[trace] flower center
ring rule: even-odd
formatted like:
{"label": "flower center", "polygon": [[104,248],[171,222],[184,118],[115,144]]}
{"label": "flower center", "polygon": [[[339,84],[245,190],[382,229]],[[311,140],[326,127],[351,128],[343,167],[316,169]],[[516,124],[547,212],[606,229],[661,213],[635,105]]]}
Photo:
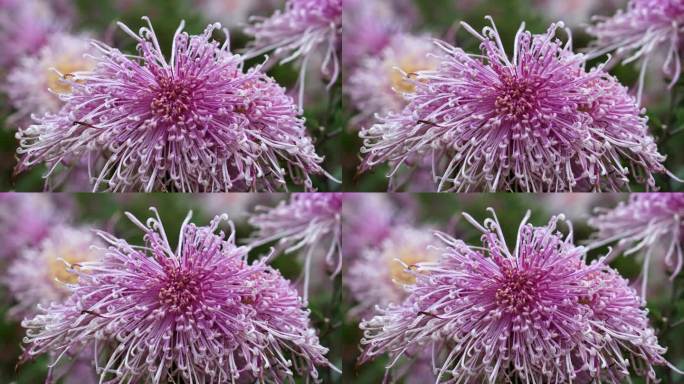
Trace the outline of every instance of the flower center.
{"label": "flower center", "polygon": [[[65,247],[56,249],[55,252],[49,255],[48,267],[49,275],[52,281],[58,281],[69,284],[74,284],[78,282],[78,275],[71,269],[79,269],[78,263],[94,260],[95,258],[94,254],[89,249],[77,249],[73,247]],[[72,266],[70,269],[65,262]]]}
{"label": "flower center", "polygon": [[183,270],[177,266],[166,267],[166,277],[160,290],[158,296],[162,304],[166,306],[171,313],[178,313],[185,312],[195,304],[200,297],[200,290],[201,288],[199,280],[195,273]]}
{"label": "flower center", "polygon": [[154,97],[150,105],[152,112],[163,122],[177,122],[185,120],[186,116],[193,106],[192,102],[193,96],[192,88],[188,82],[176,80],[169,76],[162,76],[158,81],[158,86]]}
{"label": "flower center", "polygon": [[537,290],[536,279],[530,273],[524,272],[512,267],[504,267],[502,270],[503,277],[500,282],[499,286],[496,291],[495,296],[496,303],[506,311],[512,313],[518,313],[529,310],[529,306],[535,301]]}
{"label": "flower center", "polygon": [[[70,57],[61,60],[54,64],[54,68],[66,77],[71,76],[71,74],[75,72],[92,70],[94,66],[93,62],[88,60]],[[63,80],[61,76],[51,69],[48,70],[47,79],[48,88],[59,94],[71,94],[71,84]]]}
{"label": "flower center", "polygon": [[389,267],[392,280],[400,284],[407,285],[415,284],[416,279],[415,275],[407,271],[405,267],[397,259],[401,260],[405,265],[411,266],[421,262],[426,262],[433,261],[437,258],[435,254],[427,249],[421,249],[417,247],[406,247],[391,253],[391,258]]}
{"label": "flower center", "polygon": [[508,116],[510,118],[519,118],[530,113],[535,107],[537,99],[537,90],[529,80],[520,79],[515,76],[507,76],[502,77],[502,84],[499,88],[498,96],[496,98],[495,104],[496,112],[500,115]]}
{"label": "flower center", "polygon": [[[435,63],[431,62],[426,58],[425,59],[421,58],[417,55],[411,55],[400,60],[397,66],[410,77],[413,74],[422,71],[432,70],[436,67]],[[409,94],[415,92],[416,85],[405,77],[406,76],[393,65],[390,67],[390,81],[393,89],[399,92]]]}

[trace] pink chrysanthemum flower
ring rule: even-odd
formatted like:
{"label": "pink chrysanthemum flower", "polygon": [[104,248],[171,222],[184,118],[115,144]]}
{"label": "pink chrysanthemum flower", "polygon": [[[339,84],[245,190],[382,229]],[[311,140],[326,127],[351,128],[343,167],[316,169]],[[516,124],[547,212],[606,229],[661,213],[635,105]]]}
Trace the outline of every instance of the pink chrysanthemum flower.
{"label": "pink chrysanthemum flower", "polygon": [[273,79],[268,77],[257,67],[244,71],[242,57],[231,54],[228,39],[223,45],[210,37],[219,24],[209,25],[202,34],[190,36],[179,27],[174,37],[170,61],[164,58],[149,19],[145,17],[149,27],[140,28],[139,35],[120,23],[120,27],[136,40],[139,56],[126,55],[101,43],[95,43],[101,54],[94,72],[75,72],[67,80],[73,92],[62,97],[66,103],[59,113],[38,118],[38,123],[17,134],[21,147],[17,150],[21,159],[15,171],[21,172],[39,163],[48,164],[48,178],[57,166],[74,158],[87,158],[98,175],[93,176],[94,190],[123,191],[193,191],[262,190],[284,189],[288,175],[294,181],[312,190],[311,174],[325,174],[319,163],[323,161],[316,153],[293,101]]}
{"label": "pink chrysanthemum flower", "polygon": [[682,248],[684,244],[684,193],[649,193],[649,194],[632,194],[628,202],[621,202],[613,209],[598,209],[596,215],[589,220],[589,224],[597,230],[590,244],[590,248],[597,248],[610,244],[616,244],[616,249],[608,256],[614,258],[620,255],[640,255],[643,259],[643,267],[641,273],[641,295],[645,298],[647,294],[649,268],[654,261],[663,262],[667,268],[671,270],[671,280],[678,276],[684,267],[684,254]]}
{"label": "pink chrysanthemum flower", "polygon": [[37,246],[42,240],[46,238],[54,226],[59,225],[64,222],[67,216],[64,209],[58,209],[50,198],[42,194],[1,193],[0,198],[0,244],[0,265],[10,262],[22,252],[24,248]]}
{"label": "pink chrysanthemum flower", "polygon": [[308,288],[310,277],[310,269],[313,256],[320,253],[332,271],[332,276],[338,275],[342,267],[341,236],[343,193],[296,193],[287,201],[281,201],[276,207],[257,207],[258,213],[250,218],[249,223],[257,229],[250,243],[251,248],[277,241],[277,245],[286,253],[301,252],[304,256],[304,272],[303,295],[306,303],[308,299]]}
{"label": "pink chrysanthemum flower", "polygon": [[285,11],[276,11],[270,18],[254,17],[252,25],[246,28],[244,32],[256,38],[251,44],[246,54],[246,58],[254,58],[272,51],[276,58],[281,59],[280,63],[284,64],[297,60],[301,60],[300,67],[299,92],[299,105],[302,106],[306,71],[308,63],[316,55],[320,53],[319,47],[324,47],[321,70],[323,75],[330,78],[328,87],[335,83],[340,73],[339,55],[338,51],[341,45],[342,0],[287,0]]}
{"label": "pink chrysanthemum flower", "polygon": [[62,79],[70,77],[72,73],[91,70],[95,67],[94,51],[89,38],[82,35],[74,35],[63,33],[53,34],[36,55],[23,57],[19,63],[7,76],[7,83],[4,89],[7,94],[12,105],[17,111],[12,120],[22,125],[32,115],[40,115],[57,112],[63,104],[61,96],[71,94],[71,85]]}
{"label": "pink chrysanthemum flower", "polygon": [[[640,376],[646,377],[649,382],[660,382],[652,366],[657,365],[668,365],[676,372],[683,373],[661,357],[667,350],[659,345],[654,329],[650,326],[647,315],[647,310],[643,308],[643,303],[634,289],[629,287],[629,282],[612,269],[605,268],[584,277],[588,292],[579,302],[583,305],[587,305],[591,310],[592,315],[589,321],[594,334],[588,349],[577,348],[589,361],[585,367],[579,367],[586,382],[595,382],[622,383],[630,378],[630,369]],[[592,345],[601,346],[597,354]],[[587,371],[581,371],[586,367]]]}
{"label": "pink chrysanthemum flower", "polygon": [[366,57],[378,55],[389,45],[392,39],[396,34],[408,29],[414,20],[413,12],[408,12],[397,5],[403,5],[407,1],[387,0],[368,1],[364,0],[345,0],[342,21],[343,25],[342,32],[342,61],[345,69],[352,70],[361,64]]}
{"label": "pink chrysanthemum flower", "polygon": [[619,190],[627,187],[630,177],[651,189],[656,189],[653,173],[667,173],[662,163],[665,157],[658,153],[655,142],[648,132],[647,119],[624,87],[600,68],[585,70],[585,56],[573,53],[570,40],[564,44],[554,36],[561,24],[552,24],[545,34],[535,35],[525,31],[523,24],[516,36],[512,59],[507,55],[493,21],[488,18],[492,23],[481,35],[465,23],[464,28],[481,40],[482,55],[470,55],[460,49],[438,42],[444,56],[438,70],[420,72],[409,78],[417,89],[407,96],[408,106],[401,112],[381,116],[378,124],[362,131],[364,161],[359,170],[365,171],[387,161],[392,167],[388,177],[392,177],[405,163],[421,157],[431,159],[435,183],[439,191],[584,191]]}
{"label": "pink chrysanthemum flower", "polygon": [[[380,309],[379,315],[360,324],[364,332],[362,363],[388,351],[390,358],[389,369],[408,353],[420,347],[431,348],[438,382],[461,383],[479,382],[496,383],[511,383],[518,378],[524,382],[574,382],[582,374],[594,379],[609,379],[626,369],[630,359],[635,373],[651,375],[653,365],[668,364],[661,356],[665,349],[658,345],[634,291],[627,288],[624,281],[615,281],[606,276],[615,273],[601,261],[586,264],[586,249],[573,245],[572,232],[564,238],[557,228],[557,222],[562,216],[553,218],[546,227],[535,227],[526,223],[527,217],[522,221],[513,249],[507,245],[497,218],[486,220],[483,227],[469,216],[464,216],[483,233],[482,246],[472,246],[444,235],[438,235],[444,244],[440,260],[435,263],[423,263],[406,270],[415,276],[416,283],[406,287],[409,296],[401,305],[392,304]],[[611,321],[610,316],[622,316]]]}
{"label": "pink chrysanthemum flower", "polygon": [[670,87],[674,86],[680,78],[682,70],[680,52],[682,45],[681,39],[684,35],[684,4],[679,0],[631,0],[626,10],[620,10],[612,17],[596,16],[594,24],[587,29],[588,33],[595,37],[591,57],[597,57],[614,51],[618,57],[624,59],[623,63],[627,64],[638,60],[642,60],[638,92],[638,99],[640,103],[644,85],[644,80],[649,62],[653,59],[654,55],[666,52],[662,70],[668,77],[672,79]]}
{"label": "pink chrysanthemum flower", "polygon": [[406,95],[414,92],[416,88],[413,82],[407,78],[420,71],[425,71],[437,69],[439,62],[436,55],[437,49],[430,38],[425,36],[415,36],[408,34],[399,34],[394,36],[389,44],[378,57],[369,57],[363,61],[361,66],[352,73],[345,89],[354,105],[360,112],[358,119],[364,122],[378,113],[399,112],[406,106]]}
{"label": "pink chrysanthemum flower", "polygon": [[36,246],[24,249],[16,260],[9,266],[6,277],[2,279],[17,303],[9,312],[10,317],[17,319],[35,315],[38,311],[38,306],[46,307],[53,302],[59,303],[65,300],[71,293],[70,287],[78,282],[78,275],[72,271],[79,268],[80,263],[98,260],[102,253],[90,247],[102,244],[91,230],[60,225],[50,231],[49,235]]}
{"label": "pink chrysanthemum flower", "polygon": [[373,309],[377,306],[385,306],[391,303],[400,304],[406,296],[405,287],[414,284],[416,279],[414,274],[407,272],[407,268],[411,268],[419,263],[437,261],[439,253],[431,246],[436,243],[432,230],[423,228],[415,228],[403,226],[393,229],[390,235],[384,240],[379,248],[365,250],[360,259],[350,265],[349,270],[344,276],[344,283],[349,289],[352,297],[358,304],[351,312],[351,316],[359,316],[363,317],[373,314]]}
{"label": "pink chrysanthemum flower", "polygon": [[297,292],[279,272],[260,262],[250,265],[247,260],[247,248],[235,246],[232,224],[229,236],[215,233],[223,217],[216,217],[207,228],[189,224],[190,216],[183,222],[176,250],[169,243],[158,214],[154,217],[142,223],[128,213],[129,218],[145,232],[145,246],[134,246],[107,233],[99,234],[109,245],[102,261],[80,263],[78,284],[72,287],[72,296],[62,304],[53,304],[42,313],[21,323],[27,330],[24,360],[49,352],[56,356],[77,351],[84,346],[94,344],[97,371],[101,382],[147,382],[156,384],[171,382],[204,383],[232,383],[246,380],[257,383],[288,383],[298,374],[317,380],[317,366],[329,364],[324,356],[328,349],[321,346]]}
{"label": "pink chrysanthemum flower", "polygon": [[47,1],[37,0],[1,0],[0,5],[0,45],[2,49],[0,56],[0,72],[11,68],[19,62],[22,57],[37,53],[53,33],[63,29],[64,21],[56,14]]}

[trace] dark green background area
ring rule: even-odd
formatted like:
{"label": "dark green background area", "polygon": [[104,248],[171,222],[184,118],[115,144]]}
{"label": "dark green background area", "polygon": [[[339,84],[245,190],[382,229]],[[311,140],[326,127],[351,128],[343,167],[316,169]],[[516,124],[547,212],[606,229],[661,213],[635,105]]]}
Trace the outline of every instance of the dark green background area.
{"label": "dark green background area", "polygon": [[[457,29],[460,21],[465,21],[479,32],[488,22],[483,18],[487,15],[492,16],[505,46],[511,55],[514,38],[521,22],[525,21],[527,29],[535,33],[544,33],[551,22],[559,21],[551,19],[531,0],[413,0],[418,7],[423,20],[414,28],[414,32],[430,32],[434,37],[444,38],[456,30],[455,40],[446,41],[463,47],[466,52],[479,53],[478,41],[462,28]],[[667,85],[663,80],[661,86],[663,90],[661,100],[649,106],[648,113],[651,131],[658,143],[660,153],[667,155],[666,167],[680,178],[684,178],[684,153],[680,150],[684,144],[684,101],[684,79],[671,92],[667,89]],[[389,167],[381,166],[360,176],[356,176],[356,168],[359,163],[359,150],[361,142],[355,129],[346,131],[342,139],[343,153],[344,181],[343,186],[345,191],[386,191]],[[618,65],[611,71],[622,83],[631,87],[636,85],[638,76],[638,68],[632,65],[626,66]],[[680,183],[663,175],[658,175],[655,180],[662,191],[684,191],[684,183]],[[574,49],[579,52],[589,45],[590,37],[581,28],[573,30]],[[462,1],[476,4],[465,13],[458,10],[454,5]],[[345,100],[344,106],[348,116],[352,116],[355,112],[349,100]],[[630,187],[634,192],[643,190],[642,186],[634,184]],[[600,60],[595,60],[588,67],[595,66]],[[559,37],[565,39],[564,33],[559,33]],[[664,130],[664,125],[670,128]]]}
{"label": "dark green background area", "polygon": [[[182,222],[189,211],[193,210],[193,218],[191,222],[197,225],[207,225],[214,216],[224,211],[220,208],[215,212],[201,202],[207,195],[157,194],[125,194],[121,195],[101,194],[60,194],[57,200],[70,206],[74,218],[71,224],[84,225],[107,230],[134,245],[143,245],[142,232],[124,216],[124,212],[130,212],[144,223],[145,219],[154,215],[148,207],[157,207],[170,243],[174,249]],[[326,276],[322,276],[320,285],[314,285],[317,289],[310,291],[309,306],[312,325],[318,331],[321,345],[330,349],[327,357],[336,367],[341,367],[342,361],[338,346],[342,344],[341,328],[343,319],[341,300],[341,275],[332,281]],[[46,371],[47,358],[43,357],[21,366],[15,372],[15,366],[21,353],[20,346],[24,331],[18,323],[6,319],[5,314],[11,303],[4,286],[0,285],[0,383],[35,384],[44,382]],[[288,279],[294,282],[301,278],[303,264],[296,254],[278,256],[271,265],[277,269]],[[252,207],[234,219],[237,232],[236,238],[239,245],[243,245],[252,233],[253,228],[245,222]],[[325,367],[319,367],[319,374],[329,383],[339,383],[343,379],[340,375]],[[256,201],[269,206],[284,198],[285,194],[261,195]],[[250,261],[268,253],[270,244],[250,251]],[[222,227],[228,234],[229,226],[223,221]],[[304,379],[298,379],[297,383],[304,383]]]}
{"label": "dark green background area", "polygon": [[[111,44],[123,51],[130,53],[135,52],[135,41],[122,31],[117,29],[116,22],[121,21],[135,31],[145,24],[141,17],[147,15],[151,20],[161,48],[168,57],[173,36],[181,20],[186,20],[186,31],[191,34],[200,34],[209,23],[220,21],[207,19],[199,10],[198,2],[193,0],[154,0],[136,1],[122,13],[119,7],[115,6],[117,0],[75,0],[78,12],[74,20],[74,31],[91,31],[96,38],[102,39],[108,34],[112,36]],[[345,123],[340,116],[341,81],[324,97],[314,97],[304,105],[304,114],[308,130],[313,139],[317,153],[325,158],[322,167],[340,181],[342,177],[341,154],[335,140]],[[12,111],[4,96],[0,95],[0,191],[44,191],[44,183],[42,176],[46,170],[46,166],[39,166],[16,177],[12,177],[12,170],[16,163],[15,150],[18,144],[14,137],[16,128],[6,126],[5,119]],[[298,69],[290,64],[282,66],[274,66],[268,73],[289,90],[295,86],[298,76]],[[239,26],[223,25],[231,29],[231,47],[234,52],[240,51],[249,41],[248,37],[241,33]],[[340,190],[341,185],[322,176],[314,176],[313,181],[316,188],[321,191]],[[312,68],[307,78],[309,87],[323,90],[327,83],[319,74],[316,68]],[[262,62],[263,58],[256,58],[249,62],[247,67]],[[221,42],[224,38],[223,33],[216,32],[214,37]],[[288,190],[295,191],[300,190],[301,186],[290,185]]]}

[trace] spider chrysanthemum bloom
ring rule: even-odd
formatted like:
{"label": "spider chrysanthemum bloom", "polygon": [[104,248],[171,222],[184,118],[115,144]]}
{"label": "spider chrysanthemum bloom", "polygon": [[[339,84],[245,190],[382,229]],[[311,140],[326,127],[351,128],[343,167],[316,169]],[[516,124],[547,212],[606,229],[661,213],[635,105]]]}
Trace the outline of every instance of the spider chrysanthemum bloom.
{"label": "spider chrysanthemum bloom", "polygon": [[[472,246],[444,235],[438,235],[444,244],[440,260],[435,263],[421,263],[406,271],[414,274],[416,283],[407,287],[408,297],[402,304],[380,308],[380,314],[360,324],[364,332],[362,363],[388,351],[390,358],[389,369],[407,353],[419,347],[431,348],[436,364],[437,382],[462,383],[478,382],[499,383],[515,382],[515,376],[525,382],[574,382],[578,375],[586,374],[592,377],[611,377],[597,355],[613,355],[617,359],[640,359],[640,353],[629,348],[604,351],[610,335],[632,319],[615,320],[615,328],[603,329],[595,311],[601,310],[606,317],[610,312],[602,301],[600,305],[592,304],[592,296],[599,288],[591,286],[590,279],[609,268],[601,261],[586,264],[586,250],[573,244],[572,233],[564,237],[557,229],[558,217],[554,217],[546,227],[535,227],[523,221],[518,231],[514,249],[507,245],[497,219],[487,219],[483,227],[466,214],[466,218],[484,233],[481,246]],[[663,364],[664,360],[649,355],[648,364]],[[619,307],[625,303],[620,299],[608,305]],[[602,292],[599,300],[617,296]],[[654,348],[648,350],[664,353],[662,348]],[[623,339],[609,346],[622,345]],[[642,310],[639,315],[647,322]]]}
{"label": "spider chrysanthemum bloom", "polygon": [[274,242],[286,253],[298,252],[304,254],[304,281],[303,293],[305,300],[308,299],[308,287],[312,258],[316,255],[320,254],[332,271],[332,276],[338,275],[342,267],[341,236],[343,193],[297,193],[292,195],[288,201],[281,201],[276,207],[257,207],[257,213],[250,218],[249,223],[257,229],[250,243],[250,248]]}
{"label": "spider chrysanthemum bloom", "polygon": [[[588,292],[580,302],[590,307],[592,315],[589,321],[594,332],[591,340],[587,340],[590,349],[576,348],[585,354],[588,369],[581,374],[586,382],[598,382],[621,383],[630,378],[630,369],[640,376],[648,378],[648,382],[659,382],[653,367],[657,365],[667,365],[680,374],[682,373],[663,358],[666,349],[659,345],[655,330],[650,326],[647,315],[647,310],[643,308],[643,302],[634,289],[629,286],[629,282],[612,269],[604,268],[603,270],[589,274],[585,278]],[[597,351],[593,346],[601,346]]]}
{"label": "spider chrysanthemum bloom", "polygon": [[91,230],[60,225],[50,231],[49,235],[37,245],[23,250],[16,260],[8,267],[7,274],[3,280],[17,304],[9,310],[9,316],[16,319],[35,315],[39,310],[38,306],[48,307],[51,302],[59,303],[71,295],[70,286],[77,283],[79,276],[73,270],[79,268],[80,263],[99,260],[102,252],[96,250],[92,247],[102,244]]}
{"label": "spider chrysanthemum bloom", "polygon": [[465,23],[465,28],[481,40],[482,55],[472,55],[442,42],[435,43],[443,50],[438,70],[418,72],[406,80],[414,82],[415,92],[406,95],[409,104],[400,112],[381,116],[378,124],[362,131],[364,161],[359,170],[364,171],[386,162],[391,164],[390,178],[405,164],[417,157],[431,158],[436,187],[442,191],[563,191],[618,190],[626,188],[631,177],[648,188],[656,189],[653,173],[668,173],[662,164],[665,157],[658,153],[656,144],[648,132],[647,119],[624,87],[600,67],[586,71],[584,55],[573,53],[570,38],[566,44],[555,37],[562,24],[552,24],[545,34],[535,35],[525,31],[523,24],[516,35],[512,58],[507,55],[493,21],[480,34]]}
{"label": "spider chrysanthemum bloom", "polygon": [[340,73],[339,52],[341,44],[342,0],[287,0],[284,11],[278,10],[268,18],[254,17],[252,24],[245,29],[245,33],[254,37],[254,41],[250,45],[246,54],[248,58],[257,57],[272,51],[274,55],[283,64],[300,59],[299,101],[300,107],[303,100],[304,82],[308,63],[313,59],[314,55],[322,54],[321,70],[323,75],[329,78],[329,86],[335,83]]}
{"label": "spider chrysanthemum bloom", "polygon": [[597,248],[611,244],[617,245],[609,257],[638,255],[643,258],[643,267],[641,273],[641,295],[646,298],[649,269],[652,263],[663,263],[671,272],[671,280],[678,276],[684,267],[684,256],[682,248],[684,241],[684,193],[649,193],[649,194],[632,194],[628,202],[621,202],[613,209],[598,209],[596,215],[589,220],[589,224],[597,230],[590,243],[590,248]]}
{"label": "spider chrysanthemum bloom", "polygon": [[437,251],[431,247],[436,242],[432,230],[423,228],[415,228],[404,226],[394,229],[378,248],[365,249],[360,258],[350,265],[349,270],[344,276],[344,283],[349,288],[352,298],[359,304],[352,310],[351,315],[364,317],[373,313],[373,309],[376,305],[385,306],[391,303],[400,304],[405,297],[406,292],[404,287],[415,283],[416,279],[412,273],[407,272],[407,268],[411,268],[419,263],[437,261],[438,257]]}
{"label": "spider chrysanthemum bloom", "polygon": [[591,57],[597,57],[609,52],[613,52],[626,63],[642,60],[638,94],[640,100],[643,90],[646,71],[649,63],[655,55],[664,54],[665,58],[662,69],[665,75],[671,79],[670,87],[674,86],[680,78],[682,70],[681,55],[682,44],[681,40],[684,35],[684,4],[679,0],[630,0],[626,10],[620,10],[612,17],[595,16],[595,24],[587,29],[588,33],[595,37],[592,48]]}
{"label": "spider chrysanthemum bloom", "polygon": [[409,94],[415,91],[415,84],[406,78],[418,72],[436,69],[439,63],[436,54],[437,50],[430,37],[422,36],[415,36],[408,34],[398,34],[393,37],[388,45],[378,57],[368,57],[352,74],[345,89],[355,107],[360,111],[359,117],[363,122],[378,113],[400,112],[406,104],[405,94]]}
{"label": "spider chrysanthemum bloom", "polygon": [[66,80],[73,91],[61,98],[66,102],[59,113],[44,115],[36,124],[18,133],[20,161],[15,171],[23,171],[39,163],[45,163],[49,166],[48,178],[57,166],[74,158],[88,158],[95,173],[93,189],[115,191],[193,191],[264,190],[284,189],[287,177],[312,189],[310,174],[325,174],[319,163],[323,161],[316,153],[293,101],[277,83],[256,67],[245,71],[242,57],[230,53],[229,40],[221,44],[210,36],[220,25],[214,24],[207,27],[202,35],[190,35],[182,31],[183,22],[175,33],[170,60],[165,59],[149,20],[145,18],[149,26],[141,28],[138,35],[120,23],[121,28],[137,41],[138,56],[131,56],[100,43],[95,43],[101,55],[93,72],[76,72]]}
{"label": "spider chrysanthemum bloom", "polygon": [[5,90],[13,107],[17,109],[17,113],[13,116],[13,120],[22,123],[31,115],[40,115],[57,112],[63,104],[60,97],[71,92],[71,84],[61,79],[70,77],[73,73],[92,70],[96,64],[92,56],[95,52],[88,37],[81,35],[74,35],[63,33],[58,33],[51,36],[46,43],[35,56],[24,56],[19,63],[8,75]]}
{"label": "spider chrysanthemum bloom", "polygon": [[223,217],[216,217],[208,227],[198,227],[189,223],[190,216],[183,222],[176,250],[169,243],[156,209],[155,216],[142,223],[128,213],[129,218],[145,232],[145,247],[135,246],[104,232],[99,233],[109,246],[101,261],[80,263],[78,284],[72,287],[72,295],[63,304],[53,304],[42,313],[21,323],[27,330],[24,360],[49,352],[54,356],[75,352],[84,346],[94,344],[96,365],[101,382],[198,383],[270,382],[283,383],[300,374],[317,381],[317,366],[329,364],[324,356],[328,349],[321,346],[297,292],[279,272],[260,262],[248,264],[247,248],[235,246],[234,228],[226,238],[223,232],[215,233]]}

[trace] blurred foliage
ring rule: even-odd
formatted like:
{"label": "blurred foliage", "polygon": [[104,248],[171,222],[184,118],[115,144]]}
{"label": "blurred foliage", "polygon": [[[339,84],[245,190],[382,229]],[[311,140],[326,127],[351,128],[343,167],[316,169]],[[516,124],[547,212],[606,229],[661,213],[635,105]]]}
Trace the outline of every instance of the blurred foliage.
{"label": "blurred foliage", "polygon": [[[221,20],[211,20],[199,10],[200,0],[72,0],[77,7],[78,13],[74,19],[73,31],[89,31],[97,38],[125,52],[135,53],[135,41],[117,27],[116,22],[121,21],[135,31],[144,24],[141,16],[148,16],[153,24],[162,51],[169,57],[173,36],[182,19],[186,22],[185,31],[191,34],[200,34],[208,24]],[[324,90],[328,79],[321,79],[317,67],[312,67],[307,77],[307,94],[310,87],[314,94],[309,97],[304,106],[306,125],[312,137],[318,154],[325,157],[323,168],[340,181],[342,177],[341,154],[334,139],[343,129],[347,121],[340,116],[341,84],[340,80],[326,96]],[[41,191],[45,189],[44,181],[42,177],[46,170],[46,166],[38,166],[16,177],[11,174],[16,162],[15,150],[18,144],[14,137],[16,128],[5,125],[5,120],[12,111],[4,95],[0,95],[0,191]],[[295,87],[298,77],[298,68],[289,64],[284,66],[276,65],[270,68],[268,73],[273,77],[294,96]],[[241,32],[239,25],[223,25],[230,29],[231,47],[233,52],[238,53],[248,44],[249,38]],[[314,186],[320,191],[341,190],[341,185],[322,176],[313,177]],[[247,62],[246,67],[262,63],[265,58],[259,57]],[[214,38],[224,42],[225,36],[220,32],[215,32]],[[301,186],[289,185],[288,189],[294,191],[301,190]]]}
{"label": "blurred foliage", "polygon": [[[550,23],[558,21],[550,18],[537,4],[538,0],[413,0],[420,11],[422,19],[414,30],[416,32],[429,32],[434,36],[461,47],[467,52],[479,53],[479,42],[459,25],[462,20],[468,23],[479,32],[488,22],[483,18],[488,15],[493,17],[504,45],[511,54],[514,39],[521,22],[525,22],[526,28],[534,33],[542,33],[546,31]],[[651,131],[657,142],[661,153],[667,155],[666,168],[680,178],[684,178],[684,153],[680,149],[684,144],[684,99],[682,95],[683,80],[669,93],[665,81],[660,79],[649,79],[656,88],[663,89],[656,100],[649,100],[647,104]],[[342,138],[344,178],[343,188],[347,191],[386,191],[388,166],[381,166],[362,175],[356,175],[356,168],[359,163],[359,149],[362,144],[357,135],[358,127],[349,127]],[[610,70],[622,83],[635,89],[638,77],[638,68],[633,65],[617,65]],[[656,175],[656,183],[664,191],[684,191],[684,184],[663,175]],[[573,33],[573,45],[576,51],[583,51],[589,44],[592,39],[580,28],[574,28]],[[346,100],[343,104],[351,117],[355,112],[350,102]],[[465,13],[458,10],[458,3],[472,4]],[[635,191],[642,191],[643,187],[634,183],[630,188]],[[596,65],[605,58],[600,58],[589,63],[589,68]],[[558,37],[565,38],[561,32]]]}
{"label": "blurred foliage", "polygon": [[[148,208],[157,207],[170,243],[175,249],[181,225],[189,210],[193,211],[192,222],[198,225],[206,225],[216,215],[232,209],[227,206],[238,203],[226,194],[225,208],[214,199],[212,204],[205,203],[210,195],[157,194],[55,194],[55,200],[73,212],[72,225],[86,225],[109,231],[132,244],[143,244],[143,233],[123,215],[128,211],[142,221],[154,214]],[[309,301],[312,325],[319,333],[321,345],[329,348],[328,358],[336,367],[341,367],[342,359],[337,345],[343,344],[340,329],[343,321],[341,277],[331,281],[326,275],[312,284]],[[15,368],[21,352],[20,347],[24,331],[18,323],[7,319],[5,314],[11,303],[4,286],[0,285],[0,383],[33,384],[45,382],[47,358],[43,357]],[[253,231],[246,221],[255,204],[272,206],[287,196],[283,194],[261,194],[251,196],[247,205],[231,218],[236,226],[236,238],[239,245],[244,244]],[[296,284],[300,280],[303,265],[296,254],[278,256],[271,265]],[[327,367],[319,367],[319,373],[326,383],[341,383],[341,376]],[[250,261],[262,256],[269,252],[269,246],[263,246],[250,252]],[[222,227],[227,233],[229,226],[223,221]],[[296,383],[306,382],[302,379]]]}
{"label": "blurred foliage", "polygon": [[[585,244],[593,231],[586,223],[586,218],[594,206],[613,207],[617,201],[626,199],[626,194],[614,194],[594,195],[589,204],[581,203],[588,194],[575,194],[566,201],[551,203],[553,197],[549,195],[513,194],[500,193],[496,194],[417,194],[413,196],[418,202],[416,225],[430,225],[470,244],[481,245],[481,233],[463,218],[462,213],[466,212],[481,223],[492,215],[486,209],[494,208],[509,246],[513,246],[520,223],[527,211],[531,212],[530,223],[537,226],[545,226],[553,215],[563,212],[571,213],[575,245]],[[667,348],[666,359],[680,369],[684,368],[684,312],[684,276],[680,275],[674,282],[650,280],[649,296],[647,304],[650,319],[662,346]],[[345,343],[343,347],[345,382],[359,384],[381,384],[385,371],[386,357],[359,366],[356,362],[359,352],[358,341],[363,337],[358,327],[358,319],[349,319],[342,332]],[[642,260],[631,257],[620,257],[611,264],[624,277],[632,281],[637,278],[641,270]],[[666,367],[657,367],[656,372],[665,384],[684,383],[684,375],[679,375]],[[596,259],[607,252],[607,247],[590,252],[589,259]],[[351,308],[355,304],[351,298],[347,298],[345,309]],[[561,223],[558,228],[564,234],[568,234],[568,228]],[[641,378],[633,377],[632,383],[645,383]],[[409,384],[399,379],[396,384]],[[397,208],[403,211],[403,205]]]}

